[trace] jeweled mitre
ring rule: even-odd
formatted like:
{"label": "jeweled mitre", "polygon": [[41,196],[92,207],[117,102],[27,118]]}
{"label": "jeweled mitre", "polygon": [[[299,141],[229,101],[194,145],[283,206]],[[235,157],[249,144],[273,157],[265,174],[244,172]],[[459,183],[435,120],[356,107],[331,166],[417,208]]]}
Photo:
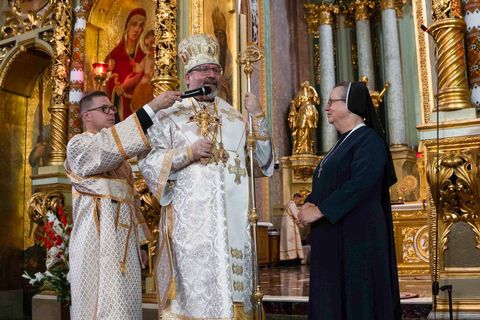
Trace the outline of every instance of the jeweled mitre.
{"label": "jeweled mitre", "polygon": [[184,65],[185,73],[198,66],[204,64],[215,64],[220,65],[218,60],[219,44],[214,36],[206,34],[194,34],[182,40],[178,47],[178,54]]}

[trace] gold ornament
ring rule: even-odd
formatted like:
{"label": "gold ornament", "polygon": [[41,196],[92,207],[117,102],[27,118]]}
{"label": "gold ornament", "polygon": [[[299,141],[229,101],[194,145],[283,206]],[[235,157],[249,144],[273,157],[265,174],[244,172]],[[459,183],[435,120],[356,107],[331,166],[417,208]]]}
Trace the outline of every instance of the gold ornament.
{"label": "gold ornament", "polygon": [[319,103],[319,97],[315,89],[310,85],[308,81],[306,81],[301,84],[301,88],[294,99],[291,102],[290,111],[288,117],[288,122],[292,132],[293,148],[293,154],[314,154],[314,142],[313,138],[314,134],[314,130],[317,126],[318,118],[318,112],[316,108]]}

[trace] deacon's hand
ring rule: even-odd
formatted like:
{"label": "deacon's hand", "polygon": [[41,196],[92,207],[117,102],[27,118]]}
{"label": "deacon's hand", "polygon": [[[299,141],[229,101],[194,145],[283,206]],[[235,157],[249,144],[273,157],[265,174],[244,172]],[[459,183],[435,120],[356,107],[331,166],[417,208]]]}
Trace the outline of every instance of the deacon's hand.
{"label": "deacon's hand", "polygon": [[212,143],[210,140],[206,139],[200,139],[191,145],[192,154],[194,159],[194,161],[196,161],[202,158],[210,158],[211,154],[211,151]]}
{"label": "deacon's hand", "polygon": [[264,112],[263,111],[257,98],[253,93],[246,93],[245,96],[244,102],[244,106],[250,114],[251,114],[255,116],[260,115]]}
{"label": "deacon's hand", "polygon": [[147,104],[152,108],[152,109],[155,113],[156,112],[162,109],[165,109],[170,107],[177,101],[181,102],[182,100],[180,96],[181,96],[181,92],[175,91],[167,91],[162,93]]}
{"label": "deacon's hand", "polygon": [[299,225],[304,226],[310,224],[317,220],[318,220],[325,216],[321,212],[317,206],[311,203],[307,202],[302,207],[298,215]]}

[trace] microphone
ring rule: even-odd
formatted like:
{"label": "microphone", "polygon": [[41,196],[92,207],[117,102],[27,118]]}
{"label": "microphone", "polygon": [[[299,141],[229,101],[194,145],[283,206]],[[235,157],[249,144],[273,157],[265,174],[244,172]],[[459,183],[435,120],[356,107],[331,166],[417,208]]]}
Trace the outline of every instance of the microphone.
{"label": "microphone", "polygon": [[430,33],[429,27],[428,29],[425,25],[421,24],[420,29],[421,27],[422,31],[427,32],[425,33]]}
{"label": "microphone", "polygon": [[211,87],[206,86],[186,91],[180,96],[183,100],[185,98],[192,97],[202,95],[207,95],[211,93],[212,91]]}

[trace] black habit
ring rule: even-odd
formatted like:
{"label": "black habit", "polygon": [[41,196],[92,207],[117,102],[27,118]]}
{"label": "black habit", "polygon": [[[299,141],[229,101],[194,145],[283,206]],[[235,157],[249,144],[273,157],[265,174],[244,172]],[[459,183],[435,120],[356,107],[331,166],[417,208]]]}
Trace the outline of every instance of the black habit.
{"label": "black habit", "polygon": [[311,254],[309,318],[313,320],[327,319],[332,320],[380,320],[400,319],[400,306],[398,280],[389,192],[389,173],[391,162],[385,141],[376,131],[367,125],[354,130],[348,137],[347,133],[341,136],[340,141],[323,164],[318,166],[314,173],[312,192],[305,201],[315,204],[325,216],[311,225]]}

